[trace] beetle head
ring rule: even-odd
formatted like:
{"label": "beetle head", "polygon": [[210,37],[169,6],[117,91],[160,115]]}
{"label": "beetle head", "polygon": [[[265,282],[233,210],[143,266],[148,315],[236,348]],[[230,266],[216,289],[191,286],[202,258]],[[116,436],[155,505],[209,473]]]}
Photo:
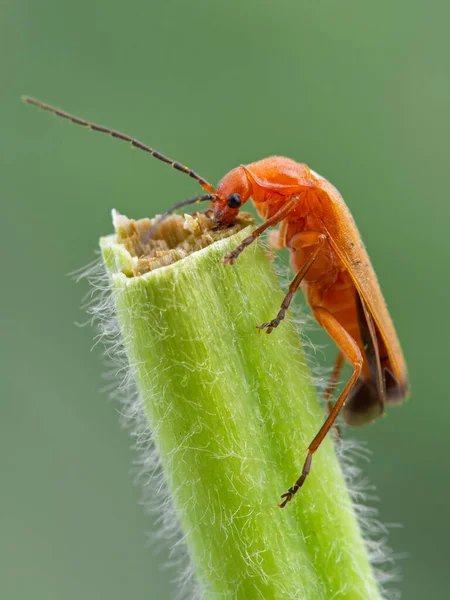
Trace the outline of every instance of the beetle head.
{"label": "beetle head", "polygon": [[217,199],[213,202],[211,207],[214,212],[214,217],[220,226],[227,226],[233,222],[244,203],[250,198],[252,191],[252,187],[245,171],[242,167],[237,167],[224,176],[219,183],[217,191]]}

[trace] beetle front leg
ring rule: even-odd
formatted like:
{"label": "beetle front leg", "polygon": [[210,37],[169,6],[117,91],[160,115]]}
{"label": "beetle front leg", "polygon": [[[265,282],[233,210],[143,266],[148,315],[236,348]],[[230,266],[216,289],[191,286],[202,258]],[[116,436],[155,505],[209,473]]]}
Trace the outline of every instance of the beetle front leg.
{"label": "beetle front leg", "polygon": [[246,238],[231,252],[224,257],[223,262],[226,266],[228,264],[233,265],[238,257],[244,250],[248,246],[256,239],[257,239],[258,235],[255,235],[257,231],[256,229],[252,234]]}
{"label": "beetle front leg", "polygon": [[254,231],[251,235],[246,238],[230,253],[224,256],[223,262],[226,266],[228,264],[233,265],[238,257],[243,251],[248,246],[259,237],[267,228],[276,226],[281,221],[286,218],[289,214],[296,206],[299,200],[295,195],[289,200],[287,201],[285,205],[276,212],[272,217],[268,219]]}

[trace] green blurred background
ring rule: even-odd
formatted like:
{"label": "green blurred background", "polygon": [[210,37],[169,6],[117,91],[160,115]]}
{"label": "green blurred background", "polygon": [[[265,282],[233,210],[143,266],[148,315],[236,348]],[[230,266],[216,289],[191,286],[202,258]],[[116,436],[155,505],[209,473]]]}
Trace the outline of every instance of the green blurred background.
{"label": "green blurred background", "polygon": [[141,491],[132,485],[130,438],[118,425],[118,407],[103,394],[101,349],[91,352],[93,331],[73,325],[84,318],[78,306],[88,286],[76,285],[66,274],[94,259],[98,237],[111,231],[110,210],[113,206],[135,218],[149,215],[198,192],[195,182],[118,141],[87,131],[20,103],[20,94],[30,94],[75,114],[124,131],[191,166],[214,183],[233,166],[281,153],[306,163],[337,185],[355,216],[375,266],[404,348],[412,381],[411,399],[401,408],[390,409],[387,419],[351,435],[367,441],[374,457],[364,470],[377,489],[381,521],[403,524],[389,535],[393,552],[408,555],[398,562],[404,580],[397,585],[406,599],[448,598],[449,522],[448,346],[449,332],[449,204],[448,195],[450,119],[449,2],[404,2],[230,0],[223,2],[81,0],[77,2],[0,0],[1,129],[1,168],[0,187],[4,272],[1,288],[2,351],[0,547],[0,596],[6,600],[171,598],[173,571],[161,569],[168,557],[167,549],[146,544],[153,523],[138,504]]}

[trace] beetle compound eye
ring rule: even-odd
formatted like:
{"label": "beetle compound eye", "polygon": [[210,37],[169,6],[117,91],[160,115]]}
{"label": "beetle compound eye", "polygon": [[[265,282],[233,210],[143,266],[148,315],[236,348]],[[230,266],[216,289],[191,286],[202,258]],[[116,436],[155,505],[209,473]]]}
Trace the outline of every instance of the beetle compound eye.
{"label": "beetle compound eye", "polygon": [[238,208],[241,204],[241,198],[239,194],[237,193],[231,193],[227,198],[227,206],[231,208]]}

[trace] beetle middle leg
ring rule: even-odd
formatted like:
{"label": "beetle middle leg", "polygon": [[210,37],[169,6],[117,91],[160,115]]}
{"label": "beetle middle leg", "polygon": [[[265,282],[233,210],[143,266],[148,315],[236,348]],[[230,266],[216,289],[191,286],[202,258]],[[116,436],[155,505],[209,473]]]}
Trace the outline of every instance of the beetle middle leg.
{"label": "beetle middle leg", "polygon": [[318,322],[327,332],[333,339],[338,346],[340,350],[347,358],[353,366],[353,372],[349,380],[331,409],[327,418],[308,448],[308,453],[300,476],[290,489],[280,497],[284,500],[279,506],[283,509],[301,487],[310,472],[313,455],[319,447],[328,432],[332,427],[346,400],[361,373],[363,361],[362,355],[357,343],[337,320],[333,314],[323,307],[312,307],[314,315]]}
{"label": "beetle middle leg", "polygon": [[[317,246],[296,274],[289,287],[289,290],[282,303],[280,310],[275,318],[270,321],[257,326],[259,330],[266,329],[266,334],[270,334],[280,323],[283,320],[295,294],[306,275],[317,259],[328,237],[324,234],[313,232],[305,232],[298,235],[298,247],[306,247],[317,243]],[[310,243],[313,238],[314,242]]]}
{"label": "beetle middle leg", "polygon": [[271,231],[270,231],[267,237],[267,241],[269,248],[268,255],[269,261],[273,262],[275,258],[275,254],[277,250],[282,250],[285,246],[283,236],[280,230],[276,229]]}

